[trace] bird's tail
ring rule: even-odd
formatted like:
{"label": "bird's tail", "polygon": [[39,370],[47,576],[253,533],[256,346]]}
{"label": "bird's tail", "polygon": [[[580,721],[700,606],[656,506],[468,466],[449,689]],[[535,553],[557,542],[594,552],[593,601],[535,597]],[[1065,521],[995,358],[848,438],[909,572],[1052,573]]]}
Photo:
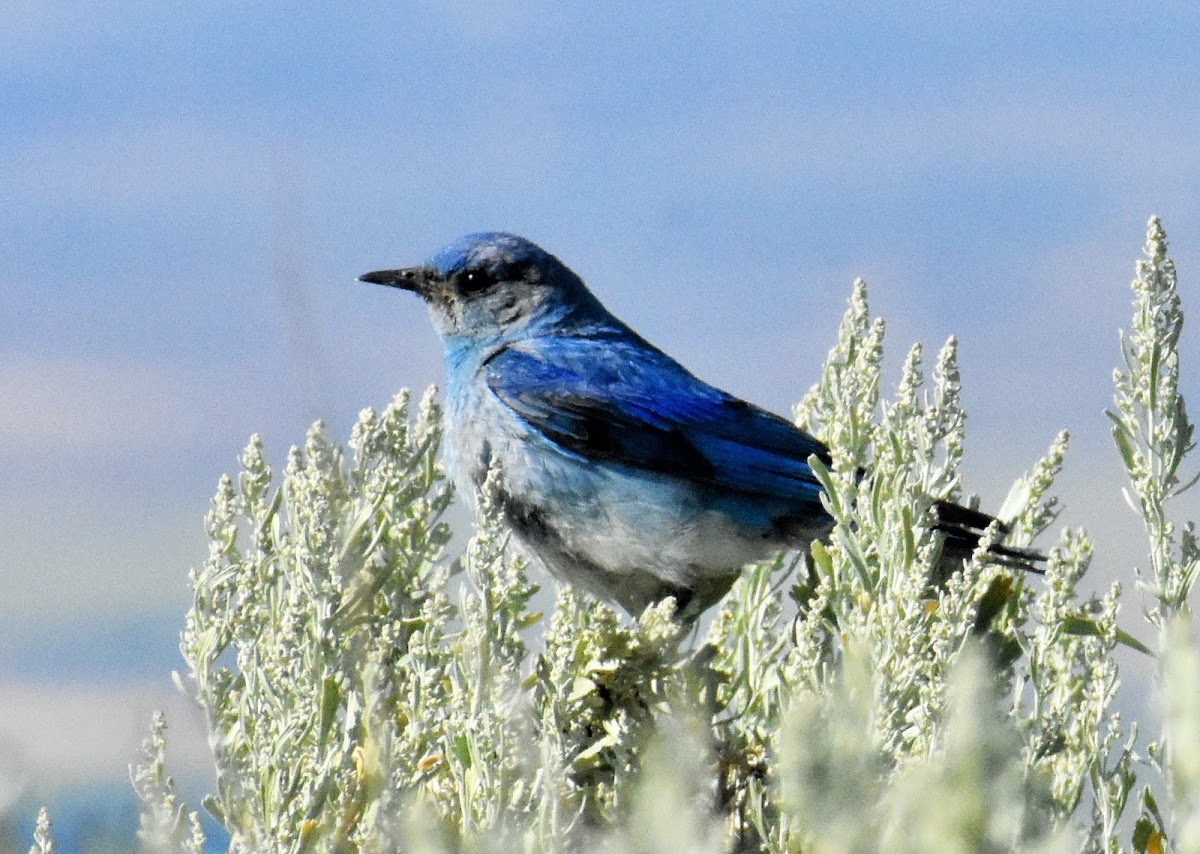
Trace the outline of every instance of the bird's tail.
{"label": "bird's tail", "polygon": [[[958,562],[968,559],[978,546],[986,529],[995,522],[1002,535],[1009,533],[1009,527],[1001,521],[985,513],[945,501],[936,501],[933,506],[935,518],[934,529],[944,534],[943,554],[946,558]],[[1043,574],[1046,556],[1034,550],[994,542],[987,551],[998,563],[1030,573]]]}

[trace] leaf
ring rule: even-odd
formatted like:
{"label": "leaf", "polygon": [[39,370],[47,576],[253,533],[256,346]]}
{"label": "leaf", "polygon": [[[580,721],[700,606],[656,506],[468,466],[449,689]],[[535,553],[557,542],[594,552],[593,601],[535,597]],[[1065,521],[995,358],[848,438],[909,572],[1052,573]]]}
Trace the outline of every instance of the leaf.
{"label": "leaf", "polygon": [[1014,577],[1010,574],[1005,573],[996,575],[989,584],[987,589],[978,601],[974,625],[975,631],[983,631],[990,627],[997,616],[1001,613],[1012,594],[1014,583]]}
{"label": "leaf", "polygon": [[[810,552],[812,557],[814,582],[820,578],[831,578],[833,573],[833,566],[832,557],[823,543],[815,539],[810,545]],[[813,586],[815,591],[815,582]]]}
{"label": "leaf", "polygon": [[578,676],[573,682],[571,691],[567,698],[567,703],[574,703],[593,693],[597,687],[596,683],[592,680],[582,676]]}
{"label": "leaf", "polygon": [[463,734],[457,734],[451,738],[451,749],[454,756],[464,768],[470,768],[472,764],[470,745],[467,736]]}
{"label": "leaf", "polygon": [[340,704],[341,696],[341,690],[336,680],[331,677],[326,677],[323,684],[320,725],[318,743],[319,748],[323,749],[326,743],[329,732],[336,717],[337,710]]}
{"label": "leaf", "polygon": [[[1063,620],[1061,627],[1063,633],[1074,636],[1102,637],[1101,629],[1094,619],[1080,615],[1072,615]],[[1118,628],[1116,632],[1116,638],[1117,642],[1129,648],[1147,655],[1154,656],[1153,651],[1147,646],[1125,631]]]}
{"label": "leaf", "polygon": [[544,613],[540,612],[524,613],[520,614],[516,620],[515,625],[518,630],[523,630],[531,627],[539,622],[543,619]]}
{"label": "leaf", "polygon": [[201,801],[202,806],[216,821],[225,826],[228,827],[224,810],[216,797],[210,794],[203,797]]}
{"label": "leaf", "polygon": [[1118,628],[1116,634],[1116,638],[1118,642],[1127,647],[1152,657],[1156,654],[1149,647],[1122,629]]}
{"label": "leaf", "polygon": [[1128,428],[1117,416],[1110,411],[1105,411],[1115,423],[1112,432],[1113,438],[1127,471],[1132,472],[1135,467],[1135,454]]}
{"label": "leaf", "polygon": [[1149,819],[1142,817],[1136,822],[1132,838],[1133,849],[1137,852],[1146,852],[1152,836],[1157,835],[1158,831]]}
{"label": "leaf", "polygon": [[1143,789],[1142,803],[1144,807],[1150,811],[1154,818],[1159,828],[1164,827],[1164,821],[1156,800],[1149,786]]}

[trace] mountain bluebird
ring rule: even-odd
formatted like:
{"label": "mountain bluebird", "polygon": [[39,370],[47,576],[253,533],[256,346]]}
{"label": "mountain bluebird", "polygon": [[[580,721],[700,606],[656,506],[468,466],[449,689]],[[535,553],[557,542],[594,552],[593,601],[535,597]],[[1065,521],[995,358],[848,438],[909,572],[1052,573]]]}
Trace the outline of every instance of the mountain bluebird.
{"label": "mountain bluebird", "polygon": [[[726,594],[743,565],[827,535],[833,525],[808,459],[831,460],[826,446],[790,422],[702,382],[607,311],[574,271],[532,242],[503,232],[467,235],[441,251],[425,266],[367,273],[359,280],[414,291],[424,299],[444,343],[446,370],[445,414],[449,465],[461,491],[480,487],[492,467],[499,470],[498,505],[516,537],[558,577],[636,615],[649,604],[672,595],[683,618],[693,618]],[[967,555],[991,517],[944,502],[937,507],[949,551]],[[1031,554],[999,547],[1001,554]]]}

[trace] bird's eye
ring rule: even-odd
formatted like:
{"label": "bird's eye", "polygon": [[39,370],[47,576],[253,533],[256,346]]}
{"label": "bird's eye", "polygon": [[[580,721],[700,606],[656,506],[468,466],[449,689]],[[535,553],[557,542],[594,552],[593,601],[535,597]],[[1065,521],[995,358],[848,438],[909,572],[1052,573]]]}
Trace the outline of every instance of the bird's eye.
{"label": "bird's eye", "polygon": [[461,291],[465,293],[477,293],[495,284],[495,279],[488,271],[481,269],[471,269],[463,272],[460,277],[459,284]]}

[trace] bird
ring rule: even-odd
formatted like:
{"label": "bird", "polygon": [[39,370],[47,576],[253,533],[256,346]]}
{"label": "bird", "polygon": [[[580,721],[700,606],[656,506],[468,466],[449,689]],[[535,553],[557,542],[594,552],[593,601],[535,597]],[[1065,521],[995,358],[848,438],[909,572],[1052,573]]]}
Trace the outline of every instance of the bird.
{"label": "bird", "polygon": [[[830,449],[791,421],[703,382],[608,311],[573,270],[535,243],[511,233],[485,232],[462,236],[419,266],[365,273],[359,281],[411,291],[422,297],[443,343],[446,374],[443,406],[447,463],[457,489],[472,494],[496,470],[494,502],[517,540],[556,578],[635,615],[671,596],[680,619],[693,619],[725,596],[745,565],[826,537],[834,526],[810,459],[831,465]],[[945,501],[934,501],[936,525],[944,534],[944,553],[969,555],[994,517]],[[1021,548],[992,545],[992,553],[1030,569],[1040,556]]]}

